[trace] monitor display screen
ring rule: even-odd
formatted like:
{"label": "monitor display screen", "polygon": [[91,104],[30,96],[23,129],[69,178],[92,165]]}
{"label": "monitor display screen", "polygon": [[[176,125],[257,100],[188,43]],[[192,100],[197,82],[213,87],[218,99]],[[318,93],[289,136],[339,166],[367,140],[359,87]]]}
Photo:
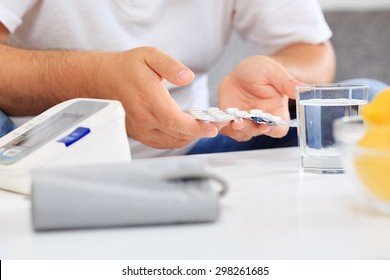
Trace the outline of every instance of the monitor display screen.
{"label": "monitor display screen", "polygon": [[35,127],[30,130],[20,138],[18,138],[16,142],[12,143],[13,146],[17,146],[32,149],[43,143],[47,142],[60,133],[67,129],[75,122],[84,116],[80,114],[62,113],[50,119]]}

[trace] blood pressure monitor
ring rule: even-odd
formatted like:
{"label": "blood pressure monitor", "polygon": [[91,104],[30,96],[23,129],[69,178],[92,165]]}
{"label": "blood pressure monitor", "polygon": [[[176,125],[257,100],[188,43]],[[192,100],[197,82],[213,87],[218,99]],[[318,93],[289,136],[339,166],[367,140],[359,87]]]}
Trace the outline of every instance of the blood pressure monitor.
{"label": "blood pressure monitor", "polygon": [[131,157],[128,139],[126,134],[124,109],[119,101],[109,100],[79,98],[66,101],[53,107],[29,121],[0,139],[0,188],[7,190],[26,194],[30,193],[31,177],[31,170],[41,167],[52,167],[69,166],[104,163],[130,162]]}

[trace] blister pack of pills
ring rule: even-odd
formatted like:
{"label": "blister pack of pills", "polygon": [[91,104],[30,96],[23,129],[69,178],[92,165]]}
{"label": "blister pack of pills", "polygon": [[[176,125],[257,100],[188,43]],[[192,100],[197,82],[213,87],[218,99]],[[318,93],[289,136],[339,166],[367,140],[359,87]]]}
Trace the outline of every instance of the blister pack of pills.
{"label": "blister pack of pills", "polygon": [[239,122],[245,119],[253,121],[259,124],[266,124],[270,126],[279,125],[294,127],[298,126],[297,125],[296,120],[283,120],[280,116],[276,116],[269,113],[264,112],[260,109],[253,109],[249,111],[244,111],[237,108],[227,108],[226,110],[222,110],[216,107],[210,107],[210,108],[203,110],[204,109],[190,108],[185,111],[196,119],[205,122],[222,122],[235,121]]}

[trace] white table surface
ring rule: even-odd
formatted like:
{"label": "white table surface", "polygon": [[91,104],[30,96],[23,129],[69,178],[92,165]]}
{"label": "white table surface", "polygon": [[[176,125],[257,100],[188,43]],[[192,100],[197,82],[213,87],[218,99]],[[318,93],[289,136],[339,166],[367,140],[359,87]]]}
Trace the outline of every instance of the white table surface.
{"label": "white table surface", "polygon": [[[369,209],[356,200],[355,186],[351,185],[346,174],[327,175],[300,173],[298,148],[279,149],[193,156],[204,158],[214,172],[223,177],[229,182],[230,192],[221,201],[221,216],[217,222],[208,224],[173,225],[45,232],[34,232],[31,225],[30,201],[21,195],[0,191],[0,259],[151,259],[390,259],[390,218]],[[167,164],[176,157],[153,159]]]}

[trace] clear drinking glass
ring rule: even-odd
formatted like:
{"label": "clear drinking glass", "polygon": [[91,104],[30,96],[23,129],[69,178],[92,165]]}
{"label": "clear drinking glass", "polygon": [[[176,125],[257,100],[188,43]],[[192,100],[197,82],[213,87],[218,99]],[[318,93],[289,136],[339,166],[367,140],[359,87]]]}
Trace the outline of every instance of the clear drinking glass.
{"label": "clear drinking glass", "polygon": [[369,88],[367,85],[347,84],[313,84],[311,85],[301,85],[296,87],[297,97],[297,109],[298,137],[300,152],[302,170],[306,172],[321,173],[343,173],[344,169],[342,164],[340,150],[336,148],[332,126],[334,120],[342,117],[359,115],[362,107],[368,102],[368,92]]}

